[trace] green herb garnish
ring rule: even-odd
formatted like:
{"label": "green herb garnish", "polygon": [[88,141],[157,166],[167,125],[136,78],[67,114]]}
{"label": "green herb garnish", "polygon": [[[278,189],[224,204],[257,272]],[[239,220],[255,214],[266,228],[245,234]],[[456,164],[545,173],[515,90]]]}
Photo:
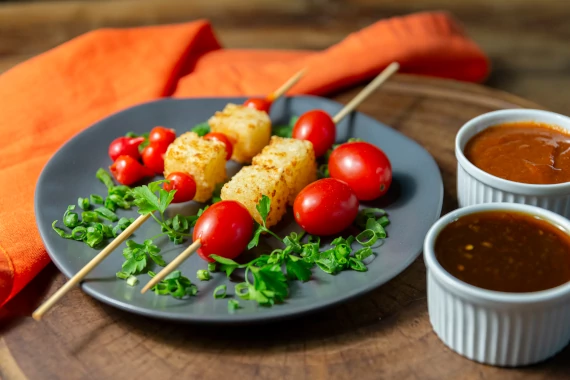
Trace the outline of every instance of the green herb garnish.
{"label": "green herb garnish", "polygon": [[210,132],[210,127],[208,123],[209,122],[203,122],[198,124],[191,129],[191,131],[196,133],[197,134],[202,137],[203,136]]}
{"label": "green herb garnish", "polygon": [[[197,287],[186,277],[183,276],[179,270],[175,270],[167,276],[151,289],[158,295],[170,295],[175,298],[181,299],[187,296],[195,296],[198,291]],[[153,271],[148,271],[149,277],[153,277],[156,275]]]}
{"label": "green herb garnish", "polygon": [[209,271],[202,269],[197,271],[197,279],[201,281],[209,281],[211,278]]}
{"label": "green herb garnish", "polygon": [[242,306],[239,305],[239,301],[231,299],[229,299],[228,302],[228,311],[231,315],[232,314]]}

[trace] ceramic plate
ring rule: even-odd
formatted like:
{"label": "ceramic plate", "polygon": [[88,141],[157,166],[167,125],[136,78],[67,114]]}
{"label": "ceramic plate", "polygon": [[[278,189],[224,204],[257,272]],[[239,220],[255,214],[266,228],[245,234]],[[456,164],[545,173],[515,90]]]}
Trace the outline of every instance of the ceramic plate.
{"label": "ceramic plate", "polygon": [[[233,294],[234,284],[221,273],[215,273],[212,280],[203,283],[196,279],[196,270],[205,268],[205,263],[196,255],[189,258],[179,269],[200,288],[197,296],[182,300],[156,295],[152,292],[141,295],[140,290],[147,281],[147,275],[140,275],[138,285],[131,287],[114,276],[123,261],[121,246],[86,278],[82,285],[84,291],[100,301],[130,312],[158,318],[194,322],[217,323],[234,323],[257,322],[294,316],[310,312],[356,297],[382,285],[399,274],[420,255],[425,234],[441,214],[443,187],[439,170],[434,160],[421,146],[387,126],[361,113],[355,113],[338,124],[337,138],[340,143],[351,137],[361,138],[380,147],[390,158],[393,168],[393,183],[388,194],[377,201],[362,206],[386,208],[392,222],[387,228],[389,236],[380,247],[374,249],[376,255],[366,272],[345,271],[333,277],[314,267],[312,280],[305,283],[293,282],[290,289],[290,297],[282,304],[271,307],[261,307],[250,301],[239,301],[242,308],[232,315],[228,313],[227,300],[213,299],[212,290],[221,284],[228,284],[228,294]],[[223,108],[228,102],[241,103],[245,99],[235,98],[204,98],[200,99],[168,99],[151,102],[124,110],[99,122],[72,138],[53,156],[44,169],[37,184],[35,199],[36,220],[44,243],[53,262],[67,277],[71,277],[98,252],[81,242],[61,238],[51,229],[53,220],[61,220],[67,206],[90,194],[106,194],[106,188],[94,177],[97,169],[111,165],[107,150],[110,141],[130,131],[144,133],[158,125],[174,128],[179,134],[208,119],[214,112]],[[327,99],[307,96],[300,96],[278,101],[273,107],[271,115],[273,123],[286,123],[292,115],[299,115],[311,109],[323,109],[333,116],[343,105]],[[168,263],[190,243],[175,246],[164,237],[157,240]],[[133,237],[137,242],[159,233],[159,226],[151,219],[137,231]],[[286,218],[272,230],[282,236],[294,230],[301,231],[289,212]],[[191,204],[184,209],[168,211],[192,214],[200,205]],[[136,216],[135,212],[118,210],[119,216]],[[268,238],[259,248],[268,250],[273,243]],[[229,161],[228,173],[240,169]]]}

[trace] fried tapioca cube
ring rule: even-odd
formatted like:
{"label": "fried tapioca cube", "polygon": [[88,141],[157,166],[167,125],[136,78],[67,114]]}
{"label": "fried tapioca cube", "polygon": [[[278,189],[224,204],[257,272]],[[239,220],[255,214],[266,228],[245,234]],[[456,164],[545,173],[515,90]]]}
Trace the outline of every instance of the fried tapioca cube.
{"label": "fried tapioca cube", "polygon": [[224,143],[212,140],[205,140],[193,132],[188,132],[179,136],[175,140],[169,147],[164,157],[164,176],[166,177],[173,172],[182,172],[191,175],[195,180],[197,189],[194,200],[200,202],[204,202],[211,198],[216,185],[222,183],[226,180],[226,153]]}
{"label": "fried tapioca cube", "polygon": [[317,179],[317,166],[314,152],[312,144],[308,141],[272,136],[270,144],[265,147],[262,152],[253,158],[253,165],[271,166],[283,169],[285,178],[289,191],[288,204],[293,205],[296,196],[303,188]]}
{"label": "fried tapioca cube", "polygon": [[243,106],[229,103],[222,111],[216,112],[208,121],[212,131],[225,134],[233,143],[233,150],[232,159],[237,162],[242,163],[250,163],[253,157],[259,153],[269,142],[271,134],[271,122],[266,112]]}
{"label": "fried tapioca cube", "polygon": [[222,200],[231,200],[238,201],[246,207],[256,222],[262,224],[262,219],[256,207],[263,195],[269,196],[271,203],[271,208],[266,221],[266,226],[270,227],[278,223],[286,212],[288,195],[288,188],[284,176],[283,170],[275,167],[269,167],[254,165],[244,167],[228,182],[224,185],[221,191],[221,196]]}

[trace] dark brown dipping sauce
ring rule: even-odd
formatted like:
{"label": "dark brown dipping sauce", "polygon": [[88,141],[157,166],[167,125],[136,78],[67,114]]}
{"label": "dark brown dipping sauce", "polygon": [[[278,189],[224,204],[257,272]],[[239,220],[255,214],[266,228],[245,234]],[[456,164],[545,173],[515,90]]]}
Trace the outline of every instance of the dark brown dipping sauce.
{"label": "dark brown dipping sauce", "polygon": [[469,284],[486,289],[505,292],[533,292],[552,288],[570,281],[570,237],[554,225],[550,223],[527,214],[512,212],[494,211],[474,214],[462,217],[445,227],[436,239],[435,248],[436,258],[443,268],[455,277]]}
{"label": "dark brown dipping sauce", "polygon": [[517,182],[533,184],[552,184],[570,182],[570,134],[554,126],[529,121],[529,122],[508,123],[490,127],[482,131],[470,139],[466,145],[464,152],[467,159],[483,171],[501,178]]}

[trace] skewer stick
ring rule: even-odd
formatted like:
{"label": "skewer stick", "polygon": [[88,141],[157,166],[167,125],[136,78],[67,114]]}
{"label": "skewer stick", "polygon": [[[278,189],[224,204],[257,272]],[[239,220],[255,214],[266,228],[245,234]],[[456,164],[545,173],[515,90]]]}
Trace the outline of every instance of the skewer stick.
{"label": "skewer stick", "polygon": [[194,241],[190,246],[179,255],[170,263],[165,267],[158,273],[145,285],[141,291],[141,294],[143,294],[157,284],[184,262],[190,256],[201,247],[201,240],[199,239]]}
{"label": "skewer stick", "polygon": [[81,281],[115,249],[129,237],[137,229],[147,220],[151,217],[151,213],[140,216],[128,227],[78,272],[71,278],[57,291],[46,301],[33,312],[32,316],[35,320],[39,321],[46,312],[60,299],[70,290]]}
{"label": "skewer stick", "polygon": [[356,96],[342,109],[332,118],[335,124],[339,123],[340,121],[357,107],[373,92],[381,85],[392,75],[397,72],[400,66],[397,62],[393,62],[385,69],[373,80]]}
{"label": "skewer stick", "polygon": [[298,72],[288,80],[283,85],[273,92],[269,94],[266,98],[269,101],[274,101],[279,98],[283,95],[291,88],[303,77],[307,70],[304,68]]}

